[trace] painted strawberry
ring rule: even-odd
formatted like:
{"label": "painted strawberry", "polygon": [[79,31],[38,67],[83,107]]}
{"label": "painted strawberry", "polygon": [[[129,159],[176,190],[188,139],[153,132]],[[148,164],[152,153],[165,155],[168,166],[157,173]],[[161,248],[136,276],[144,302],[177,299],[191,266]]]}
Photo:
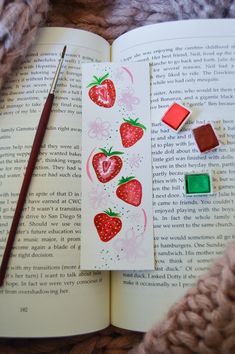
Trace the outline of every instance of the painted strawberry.
{"label": "painted strawberry", "polygon": [[117,197],[121,199],[125,202],[132,205],[137,207],[141,204],[142,196],[142,186],[140,182],[133,176],[131,176],[126,178],[122,177],[122,178],[119,182],[119,186],[116,191],[116,193]]}
{"label": "painted strawberry", "polygon": [[102,107],[109,108],[113,106],[115,102],[116,96],[116,92],[114,84],[112,80],[108,79],[107,79],[109,75],[108,73],[103,76],[99,78],[93,75],[94,81],[90,83],[87,87],[89,88],[90,86],[89,93],[88,91],[89,96],[94,103]]}
{"label": "painted strawberry", "polygon": [[112,151],[112,146],[108,151],[102,148],[100,149],[101,151],[93,156],[92,160],[92,164],[95,171],[97,177],[100,182],[104,183],[108,182],[114,178],[120,171],[123,165],[122,159],[118,156],[116,155],[120,155],[124,153],[123,152],[117,151]]}
{"label": "painted strawberry", "polygon": [[135,119],[128,118],[130,119],[124,119],[125,123],[122,123],[120,127],[120,133],[123,146],[126,148],[133,146],[135,143],[141,139],[144,133],[144,130],[146,130],[146,127],[142,124],[138,122],[138,118],[134,120]]}
{"label": "painted strawberry", "polygon": [[108,209],[103,212],[96,215],[95,215],[94,219],[94,223],[98,233],[101,241],[106,242],[110,241],[113,238],[119,233],[122,227],[122,222],[118,213],[114,213],[110,208]]}

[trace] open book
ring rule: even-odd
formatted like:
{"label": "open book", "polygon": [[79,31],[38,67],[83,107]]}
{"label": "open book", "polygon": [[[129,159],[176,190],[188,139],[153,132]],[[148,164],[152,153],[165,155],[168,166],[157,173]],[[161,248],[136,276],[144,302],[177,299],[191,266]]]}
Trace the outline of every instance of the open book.
{"label": "open book", "polygon": [[[4,286],[0,290],[0,336],[29,337],[60,336],[73,335],[102,329],[111,323],[119,327],[143,331],[147,330],[166,313],[170,305],[184,294],[187,289],[194,284],[197,276],[206,271],[212,260],[223,253],[226,243],[235,237],[234,219],[235,175],[235,121],[234,117],[235,97],[234,81],[235,77],[235,20],[195,20],[157,24],[137,29],[125,34],[115,41],[111,48],[105,40],[94,34],[74,29],[56,28],[43,28],[38,40],[19,69],[14,73],[1,94],[0,105],[0,254],[4,249],[6,240],[38,120],[55,70],[62,47],[66,44],[68,49],[51,116],[18,231]],[[81,62],[117,61],[148,61],[151,65],[151,93],[153,197],[149,202],[153,204],[156,271],[129,272],[80,271],[79,264],[81,209]],[[185,197],[182,186],[185,173],[198,170],[213,171],[214,194],[205,196]],[[189,121],[179,134],[172,133],[161,123],[161,117],[173,101],[184,102],[193,112]],[[221,143],[219,148],[206,154],[199,154],[190,129],[209,121],[213,122]],[[102,198],[98,193],[94,198]]]}

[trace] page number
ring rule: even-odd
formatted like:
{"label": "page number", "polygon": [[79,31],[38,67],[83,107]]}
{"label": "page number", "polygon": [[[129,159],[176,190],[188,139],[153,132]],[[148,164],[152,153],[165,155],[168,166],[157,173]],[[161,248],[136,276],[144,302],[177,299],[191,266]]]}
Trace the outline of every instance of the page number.
{"label": "page number", "polygon": [[23,313],[27,313],[28,311],[28,307],[20,307],[20,312]]}

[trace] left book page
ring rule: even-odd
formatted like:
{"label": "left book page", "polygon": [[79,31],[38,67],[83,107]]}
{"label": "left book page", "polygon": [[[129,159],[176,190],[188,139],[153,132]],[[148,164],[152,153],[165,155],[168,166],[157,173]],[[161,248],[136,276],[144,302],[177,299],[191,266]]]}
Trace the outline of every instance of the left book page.
{"label": "left book page", "polygon": [[67,44],[67,50],[56,93],[52,112],[22,215],[8,269],[4,285],[0,290],[0,336],[17,337],[25,336],[30,337],[63,336],[94,331],[106,327],[109,323],[109,273],[97,271],[79,271],[81,209],[81,63],[89,62],[109,61],[110,45],[103,39],[91,33],[78,30],[61,28],[46,28],[41,30],[38,40],[18,70],[13,73],[1,94],[0,103],[0,260],[3,253],[35,133],[42,109],[50,87],[63,46]]}

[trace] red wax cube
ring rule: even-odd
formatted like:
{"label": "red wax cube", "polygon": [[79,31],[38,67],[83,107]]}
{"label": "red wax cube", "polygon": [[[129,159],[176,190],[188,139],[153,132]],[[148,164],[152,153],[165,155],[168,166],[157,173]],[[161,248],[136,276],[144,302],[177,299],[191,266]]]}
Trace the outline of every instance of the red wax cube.
{"label": "red wax cube", "polygon": [[219,146],[219,142],[217,137],[211,124],[209,123],[194,129],[193,130],[193,134],[198,147],[201,153],[206,152],[211,150]]}
{"label": "red wax cube", "polygon": [[169,108],[164,115],[162,119],[162,123],[163,122],[171,128],[176,131],[179,131],[186,122],[187,118],[188,119],[191,112],[190,110],[189,110],[185,107],[176,103],[173,103]]}

